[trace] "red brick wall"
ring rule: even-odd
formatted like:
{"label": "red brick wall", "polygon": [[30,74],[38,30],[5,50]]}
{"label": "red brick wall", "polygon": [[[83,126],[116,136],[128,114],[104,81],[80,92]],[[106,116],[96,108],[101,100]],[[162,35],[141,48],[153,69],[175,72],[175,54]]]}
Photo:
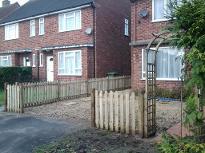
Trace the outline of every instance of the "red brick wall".
{"label": "red brick wall", "polygon": [[[31,49],[33,54],[34,53],[37,55],[36,49],[49,46],[67,45],[80,44],[88,44],[92,43],[96,41],[96,45],[94,48],[90,47],[76,48],[78,49],[82,50],[82,56],[83,74],[81,77],[71,76],[58,76],[57,63],[57,52],[63,50],[53,50],[54,59],[54,63],[55,79],[85,79],[94,77],[94,72],[96,72],[96,77],[104,77],[107,72],[113,71],[117,71],[124,75],[130,74],[131,69],[130,54],[130,46],[129,48],[130,37],[124,36],[124,19],[126,18],[130,19],[130,2],[126,0],[118,0],[118,2],[111,0],[96,0],[96,16],[94,16],[94,9],[91,7],[82,9],[82,29],[68,32],[58,32],[58,16],[56,15],[45,17],[45,33],[42,37],[38,35],[39,27],[38,19],[36,19],[36,36],[30,38],[30,21],[26,21],[19,23],[19,39],[7,41],[4,40],[4,27],[0,27],[0,52],[2,51],[24,49]],[[46,80],[46,60],[47,52],[44,56],[44,66],[39,68],[39,76],[41,80]],[[19,56],[19,58],[15,58],[15,65],[22,65],[22,54],[16,54],[13,56]],[[84,31],[88,28],[94,28],[94,35],[86,35]],[[33,70],[33,74],[34,78],[37,78],[37,66]],[[31,65],[32,67],[32,55],[30,57]],[[66,49],[66,51],[73,50],[77,50],[75,49]],[[96,63],[94,62],[96,59]],[[97,65],[95,68],[95,64]]]}
{"label": "red brick wall", "polygon": [[27,21],[19,23],[19,39],[6,41],[4,39],[4,27],[0,27],[0,50],[2,51],[20,49],[28,48],[35,49],[48,46],[62,45],[71,44],[79,44],[92,43],[93,41],[93,37],[85,34],[85,30],[93,25],[93,18],[92,16],[93,12],[91,7],[83,9],[82,10],[82,29],[80,30],[71,31],[67,32],[58,32],[58,15],[56,15],[45,17],[45,34],[41,36],[38,35],[38,19],[36,19],[36,36],[34,37],[30,37],[30,21]]}
{"label": "red brick wall", "polygon": [[[132,30],[131,38],[131,42],[133,42],[141,40],[148,40],[153,38],[152,33],[158,33],[163,29],[165,28],[168,23],[169,22],[152,22],[152,0],[137,0],[136,2],[132,4],[131,9],[131,32]],[[131,72],[132,80],[132,88],[136,89],[140,89],[144,88],[145,84],[145,81],[141,80],[142,76],[142,49],[146,47],[147,46],[133,46],[131,50],[131,58],[132,68]],[[176,88],[178,88],[180,85],[179,81],[157,81],[157,86],[161,88],[171,89]],[[148,17],[142,18],[139,17],[139,12],[143,9],[147,9],[149,13]]]}
{"label": "red brick wall", "polygon": [[117,2],[113,0],[96,0],[96,55],[96,62],[97,64],[96,69],[97,77],[104,77],[108,72],[113,71],[117,71],[121,74],[130,74],[131,67],[130,64],[130,46],[129,48],[130,37],[124,36],[124,22],[125,18],[130,19],[130,2],[127,0],[117,0]]}
{"label": "red brick wall", "polygon": [[[93,35],[89,35],[89,36],[85,34],[85,29],[93,27],[93,7],[81,9],[82,13],[82,30],[77,30],[66,32],[58,32],[58,15],[56,15],[45,17],[45,34],[41,36],[38,35],[39,27],[38,19],[35,20],[36,30],[36,36],[30,38],[30,21],[26,21],[19,23],[19,39],[6,41],[4,39],[4,27],[0,27],[0,52],[3,51],[23,49],[28,49],[26,48],[32,49],[32,53],[30,55],[31,67],[32,65],[32,55],[34,53],[37,55],[36,49],[39,49],[43,47],[52,46],[64,45],[83,44],[88,44],[93,43]],[[81,78],[87,79],[89,75],[91,78],[94,74],[87,74],[89,73],[93,73],[90,69],[88,72],[88,62],[91,62],[91,66],[93,63],[93,59],[89,60],[87,59],[88,53],[85,52],[89,51],[85,48],[82,48],[83,58],[82,63],[83,61],[83,74]],[[50,53],[44,53],[44,62],[43,67],[39,67],[39,76],[41,80],[46,80],[46,72],[47,74],[46,65],[46,59],[47,55],[53,55]],[[57,74],[58,70],[57,69],[57,56],[56,51],[53,51],[54,59],[55,62],[54,67],[55,75],[54,79],[77,79],[73,76],[66,76],[62,77]],[[24,53],[20,54],[12,54],[13,65],[18,66],[23,65],[23,59]],[[33,67],[33,75],[34,79],[37,79],[37,67]],[[93,54],[93,49],[89,54],[90,57],[92,52]],[[76,48],[72,49],[67,49],[68,50],[76,50]]]}

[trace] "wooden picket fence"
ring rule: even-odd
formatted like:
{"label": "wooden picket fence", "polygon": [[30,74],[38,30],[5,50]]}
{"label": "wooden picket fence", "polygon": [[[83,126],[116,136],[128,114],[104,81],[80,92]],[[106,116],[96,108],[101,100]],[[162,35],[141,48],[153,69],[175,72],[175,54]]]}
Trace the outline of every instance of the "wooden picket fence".
{"label": "wooden picket fence", "polygon": [[25,83],[17,83],[12,85],[6,84],[5,87],[6,100],[5,101],[6,107],[6,111],[13,112],[21,113],[23,112],[23,108],[28,107],[36,106],[55,102],[69,99],[74,98],[85,97],[89,96],[93,88],[100,90],[121,90],[125,89],[130,88],[131,84],[131,80],[130,76],[120,76],[122,77],[106,78],[102,78],[86,80],[70,81],[45,82]]}
{"label": "wooden picket fence", "polygon": [[116,92],[110,91],[111,92],[106,91],[102,91],[94,90],[92,93],[92,100],[91,109],[92,107],[91,114],[92,126],[102,129],[129,134],[139,134],[143,136],[144,132],[144,96],[133,91],[114,91]]}

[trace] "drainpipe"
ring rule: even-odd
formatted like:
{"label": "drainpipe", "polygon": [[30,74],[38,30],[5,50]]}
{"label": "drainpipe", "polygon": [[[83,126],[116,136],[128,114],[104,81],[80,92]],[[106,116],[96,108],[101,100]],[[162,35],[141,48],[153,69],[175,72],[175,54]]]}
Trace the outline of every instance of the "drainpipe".
{"label": "drainpipe", "polygon": [[40,67],[39,63],[40,61],[39,57],[40,59],[39,54],[40,56],[39,51],[37,51],[37,78],[39,82],[40,80],[40,78],[39,73],[40,75],[39,70],[40,72],[39,65]]}
{"label": "drainpipe", "polygon": [[94,78],[98,77],[97,76],[97,72],[96,74],[97,70],[96,72],[97,65],[96,67],[97,64],[96,59],[96,32],[97,34],[96,27],[96,8],[94,2],[92,3],[93,11],[93,46],[94,44],[93,58],[94,61],[92,62],[94,62],[93,69]]}

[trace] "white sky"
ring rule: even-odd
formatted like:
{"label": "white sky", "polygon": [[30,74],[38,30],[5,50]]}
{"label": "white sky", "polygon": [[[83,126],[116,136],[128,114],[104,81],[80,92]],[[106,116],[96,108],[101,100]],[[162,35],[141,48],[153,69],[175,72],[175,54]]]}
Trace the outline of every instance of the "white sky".
{"label": "white sky", "polygon": [[[17,2],[21,5],[25,4],[28,0],[10,0],[11,3],[13,3]],[[0,0],[0,6],[2,6],[2,1],[4,0]]]}

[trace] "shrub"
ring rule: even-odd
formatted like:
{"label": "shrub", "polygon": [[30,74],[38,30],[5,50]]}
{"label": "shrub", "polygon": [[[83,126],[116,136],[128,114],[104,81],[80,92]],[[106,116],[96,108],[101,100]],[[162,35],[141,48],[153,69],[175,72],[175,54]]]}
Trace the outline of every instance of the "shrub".
{"label": "shrub", "polygon": [[174,138],[166,134],[164,134],[162,138],[162,140],[158,147],[159,152],[162,153],[205,153],[205,143],[202,143],[194,141],[194,139],[185,138],[181,139],[177,138]]}
{"label": "shrub", "polygon": [[[172,89],[166,89],[158,88],[157,87],[156,92],[157,97],[169,98],[180,99],[181,97],[181,90],[180,88]],[[188,96],[190,92],[188,89],[183,88],[183,99],[186,99]]]}
{"label": "shrub", "polygon": [[12,84],[16,82],[27,82],[32,81],[32,68],[30,67],[2,67],[4,68],[0,68],[0,89],[3,89],[5,81],[6,82]]}

